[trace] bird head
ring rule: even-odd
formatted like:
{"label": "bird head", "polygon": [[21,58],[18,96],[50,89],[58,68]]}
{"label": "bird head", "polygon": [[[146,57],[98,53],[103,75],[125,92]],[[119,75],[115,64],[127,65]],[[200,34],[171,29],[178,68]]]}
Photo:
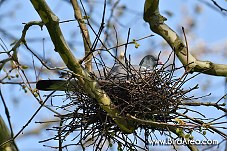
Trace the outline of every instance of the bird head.
{"label": "bird head", "polygon": [[158,58],[152,55],[147,55],[140,61],[139,66],[140,66],[153,69],[153,68],[159,64],[161,64],[161,63],[158,59]]}

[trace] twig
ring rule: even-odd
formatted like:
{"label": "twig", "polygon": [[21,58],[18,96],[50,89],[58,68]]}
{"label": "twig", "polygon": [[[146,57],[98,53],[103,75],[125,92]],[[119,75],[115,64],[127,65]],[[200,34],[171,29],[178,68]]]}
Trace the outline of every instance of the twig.
{"label": "twig", "polygon": [[219,5],[216,1],[212,0],[211,0],[214,4],[216,6],[222,11],[223,11],[227,12],[227,9],[225,9]]}
{"label": "twig", "polygon": [[224,103],[220,104],[209,102],[182,102],[179,104],[183,105],[192,106],[212,106],[218,109],[223,111],[223,112],[227,113],[227,109],[220,106],[224,106],[227,104]]}
{"label": "twig", "polygon": [[201,125],[202,126],[204,126],[214,131],[218,134],[222,136],[226,139],[227,138],[227,134],[217,129],[212,126],[211,127],[209,123],[204,123],[203,121],[195,119],[183,114],[179,113],[176,113],[179,115],[183,117],[186,117],[187,119],[191,119],[190,120],[195,122]]}
{"label": "twig", "polygon": [[52,92],[48,95],[48,96],[42,103],[40,106],[35,112],[32,116],[28,121],[16,135],[12,138],[5,142],[1,144],[0,145],[1,146],[2,146],[7,143],[10,142],[14,141],[23,131],[29,124],[34,118],[38,113],[44,105],[46,102],[52,95],[53,94],[56,92],[54,91]]}

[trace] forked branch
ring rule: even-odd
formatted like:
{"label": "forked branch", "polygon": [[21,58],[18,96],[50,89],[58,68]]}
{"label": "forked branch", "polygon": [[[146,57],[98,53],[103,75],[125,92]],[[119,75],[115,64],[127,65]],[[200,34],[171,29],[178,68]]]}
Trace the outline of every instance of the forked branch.
{"label": "forked branch", "polygon": [[180,38],[175,31],[171,29],[168,25],[164,23],[167,19],[159,13],[159,0],[146,0],[144,8],[144,20],[149,23],[150,27],[151,30],[164,38],[166,41],[174,51],[177,56],[184,66],[188,66],[189,67],[191,72],[198,72],[211,75],[227,77],[227,65],[221,64],[216,64],[212,62],[208,61],[201,61],[197,59],[189,53],[187,54],[187,49],[184,43]]}

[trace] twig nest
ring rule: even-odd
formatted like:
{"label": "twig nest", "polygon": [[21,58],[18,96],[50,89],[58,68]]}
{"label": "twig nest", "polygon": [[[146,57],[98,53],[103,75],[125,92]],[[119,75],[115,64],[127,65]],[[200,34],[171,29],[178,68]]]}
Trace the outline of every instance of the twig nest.
{"label": "twig nest", "polygon": [[[127,79],[122,80],[122,77],[112,79],[108,79],[109,81],[101,85],[102,89],[107,93],[113,102],[118,108],[123,116],[129,114],[142,119],[166,122],[169,118],[169,114],[175,111],[181,98],[183,90],[176,90],[176,88],[170,87],[175,84],[170,80],[172,72],[170,71],[164,71],[156,68],[152,71],[137,72]],[[132,70],[134,69],[129,69]]]}
{"label": "twig nest", "polygon": [[[120,116],[132,115],[140,119],[146,120],[150,120],[160,122],[166,122],[171,121],[172,118],[171,113],[174,113],[177,109],[179,102],[185,99],[185,93],[189,91],[184,91],[181,87],[179,80],[173,79],[173,74],[174,70],[165,70],[164,66],[159,67],[152,70],[135,70],[134,66],[129,66],[124,70],[128,75],[123,75],[114,73],[114,75],[107,75],[98,80],[101,88],[107,93],[111,100],[120,112]],[[93,125],[92,127],[103,128],[107,125],[116,127],[113,129],[118,129],[115,123],[99,105],[97,100],[90,98],[84,91],[78,92],[78,86],[77,91],[73,92],[68,92],[68,96],[70,97],[72,102],[68,104],[70,106],[75,105],[75,112],[80,112],[79,117],[75,117],[81,119],[86,126]]]}
{"label": "twig nest", "polygon": [[[133,116],[140,120],[167,123],[173,123],[176,117],[178,117],[177,113],[178,107],[182,102],[192,98],[185,95],[197,87],[187,90],[183,90],[182,86],[187,82],[186,77],[188,73],[185,72],[180,78],[175,78],[173,75],[176,70],[174,63],[169,65],[161,65],[151,70],[137,70],[131,65],[123,68],[125,74],[121,74],[124,72],[115,72],[111,74],[111,69],[105,69],[109,71],[101,76],[94,77],[98,79],[99,86],[107,93],[115,107],[120,111],[120,116],[125,117]],[[116,143],[121,146],[125,146],[127,148],[132,148],[137,149],[141,147],[135,145],[128,135],[123,133],[114,121],[100,106],[97,100],[88,96],[79,85],[76,85],[74,92],[66,92],[68,102],[60,108],[64,110],[68,113],[60,116],[63,126],[58,128],[60,132],[59,135],[64,138],[68,136],[70,133],[75,132],[79,138],[78,144],[83,146],[91,141],[93,145],[97,144],[98,148],[102,148],[106,140],[109,144]],[[148,124],[136,122],[136,127],[140,130],[144,131],[144,136],[146,137],[143,143],[148,144],[148,136],[155,130],[163,131],[167,130],[166,127],[154,127]],[[137,139],[141,139],[136,130],[130,137]],[[120,134],[123,138],[119,137]],[[125,136],[127,140],[124,139]]]}

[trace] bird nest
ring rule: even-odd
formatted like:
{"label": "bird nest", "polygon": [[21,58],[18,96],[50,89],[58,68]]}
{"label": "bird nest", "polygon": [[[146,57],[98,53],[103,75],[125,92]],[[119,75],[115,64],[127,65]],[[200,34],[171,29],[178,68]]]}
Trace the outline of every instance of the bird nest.
{"label": "bird nest", "polygon": [[[129,63],[124,68],[130,76],[123,77],[119,76],[97,76],[99,87],[103,89],[110,98],[115,107],[120,111],[120,116],[125,117],[129,115],[141,120],[152,121],[166,123],[173,123],[173,120],[179,115],[175,114],[181,102],[194,99],[185,95],[198,87],[194,87],[188,90],[185,90],[181,87],[189,80],[185,80],[188,74],[186,71],[179,79],[174,76],[174,72],[181,68],[175,68],[174,63],[167,65],[167,61],[165,64],[159,65],[152,70],[140,72],[136,71],[133,66]],[[86,92],[84,92],[82,87],[76,84],[74,92],[66,92],[67,99],[69,102],[60,107],[68,113],[60,116],[63,125],[57,128],[59,136],[63,141],[70,133],[77,132],[75,139],[77,139],[77,145],[85,146],[88,145],[95,144],[96,148],[101,150],[106,142],[109,143],[108,147],[110,147],[112,143],[116,143],[129,149],[133,148],[136,149],[145,149],[135,145],[131,139],[129,139],[129,134],[124,134],[112,118],[100,106],[96,99],[89,97]],[[144,136],[150,135],[154,130],[167,131],[166,127],[155,127],[142,123],[138,122],[135,129],[145,131]],[[134,140],[139,139],[146,144],[148,143],[148,139],[141,139],[135,130],[133,134]],[[119,135],[125,136],[120,138]]]}
{"label": "bird nest", "polygon": [[[122,67],[130,76],[123,75],[121,76],[113,76],[109,75],[103,77],[97,76],[99,85],[101,89],[105,91],[110,98],[112,102],[115,106],[120,112],[120,116],[132,115],[140,119],[148,120],[152,120],[160,122],[167,122],[172,119],[171,113],[174,113],[177,109],[180,102],[187,100],[187,98],[185,94],[192,90],[183,90],[182,87],[185,81],[181,81],[182,78],[178,79],[173,77],[173,74],[176,69],[170,68],[170,66],[173,67],[173,65],[166,67],[164,65],[160,65],[160,67],[155,67],[152,71],[148,70],[142,72],[136,71],[132,65]],[[82,111],[87,114],[85,121],[93,120],[92,125],[95,122],[101,122],[102,126],[105,121],[104,127],[106,123],[107,124],[105,120],[107,117],[109,124],[115,125],[115,124],[103,109],[99,107],[98,101],[93,98],[90,98],[86,93],[82,91],[78,92],[79,89],[84,90],[77,85],[76,84],[74,92],[67,92],[68,96],[72,101],[68,106],[76,105],[76,111]],[[90,122],[87,122],[88,126]]]}
{"label": "bird nest", "polygon": [[[164,71],[161,69],[154,69],[153,71],[137,72],[131,77],[126,80],[118,80],[122,78],[121,77],[113,79],[115,80],[109,79],[107,82],[101,83],[101,88],[106,92],[123,116],[129,114],[138,118],[148,120],[153,120],[162,122],[166,122],[172,117],[169,117],[170,113],[174,112],[177,108],[179,102],[181,101],[181,97],[184,91],[180,89],[173,89],[174,82],[167,78],[171,75],[171,71]],[[128,71],[134,70],[129,67]]]}

